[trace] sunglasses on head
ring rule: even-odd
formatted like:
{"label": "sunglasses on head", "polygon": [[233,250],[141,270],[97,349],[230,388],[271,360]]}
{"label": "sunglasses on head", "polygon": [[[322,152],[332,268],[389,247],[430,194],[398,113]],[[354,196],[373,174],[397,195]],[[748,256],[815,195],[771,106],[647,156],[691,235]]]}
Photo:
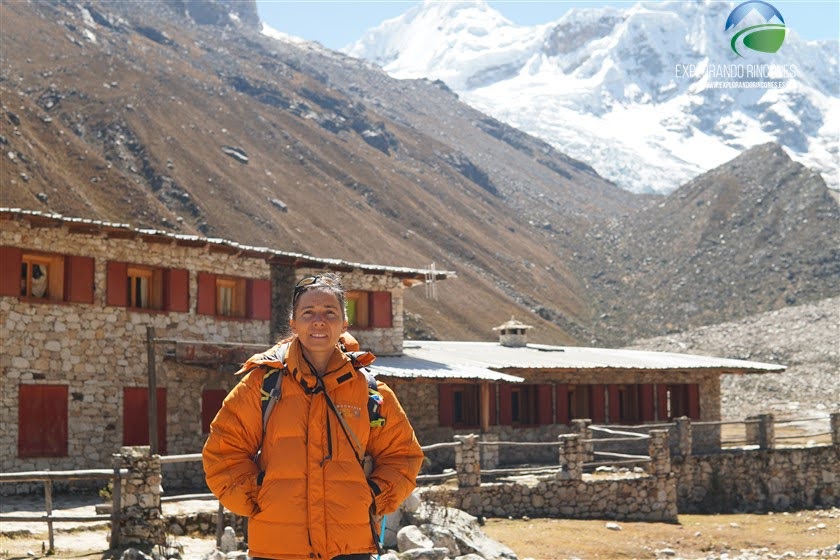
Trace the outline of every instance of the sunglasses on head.
{"label": "sunglasses on head", "polygon": [[321,281],[322,277],[321,275],[317,275],[313,276],[308,276],[303,278],[297,282],[294,288],[293,295],[293,302],[297,300],[298,296],[309,287],[318,283]]}

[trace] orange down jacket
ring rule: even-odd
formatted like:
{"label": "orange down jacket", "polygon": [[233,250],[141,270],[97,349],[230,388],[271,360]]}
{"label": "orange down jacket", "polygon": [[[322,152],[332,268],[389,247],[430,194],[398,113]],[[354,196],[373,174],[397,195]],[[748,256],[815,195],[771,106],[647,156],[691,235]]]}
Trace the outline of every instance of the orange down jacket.
{"label": "orange down jacket", "polygon": [[[354,445],[328,405],[323,392],[310,393],[304,387],[316,387],[316,380],[302,356],[300,342],[294,337],[285,360],[288,371],[281,384],[282,395],[270,415],[263,437],[261,398],[263,376],[268,369],[258,365],[283,368],[275,353],[279,346],[250,358],[239,372],[250,371],[232,390],[212,423],[209,437],[203,449],[203,463],[208,486],[229,511],[248,517],[249,556],[289,560],[330,559],[338,555],[376,552],[371,526],[371,508],[376,515],[393,512],[412,491],[424,456],[412,429],[393,391],[380,381],[377,387],[383,398],[381,409],[384,425],[372,428],[367,408],[368,388],[366,377],[355,369],[347,356],[336,348],[323,379],[324,388],[366,452],[373,458],[373,469],[367,480],[354,452]],[[253,461],[262,441],[259,466]],[[258,479],[261,469],[265,473],[260,485]]]}

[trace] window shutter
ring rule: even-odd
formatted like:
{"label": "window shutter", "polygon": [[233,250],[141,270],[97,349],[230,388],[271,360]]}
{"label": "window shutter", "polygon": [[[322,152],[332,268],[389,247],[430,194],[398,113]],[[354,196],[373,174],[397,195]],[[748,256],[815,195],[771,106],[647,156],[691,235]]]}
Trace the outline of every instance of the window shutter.
{"label": "window shutter", "polygon": [[498,422],[497,399],[497,385],[493,384],[488,385],[489,393],[489,425],[498,425],[499,421]]}
{"label": "window shutter", "polygon": [[591,385],[591,419],[593,423],[605,423],[605,387],[602,383],[595,385]]}
{"label": "window shutter", "polygon": [[127,263],[110,261],[107,264],[107,271],[106,304],[110,306],[115,306],[126,307],[128,304],[127,281]]}
{"label": "window shutter", "polygon": [[64,292],[66,297],[66,301],[80,303],[94,303],[94,259],[89,257],[75,256],[68,256],[66,259],[65,274],[65,287]]}
{"label": "window shutter", "polygon": [[[149,445],[148,422],[149,417],[148,402],[148,389],[139,387],[124,387],[123,416],[123,446]],[[161,455],[166,454],[166,388],[157,388],[157,412],[158,450]]]}
{"label": "window shutter", "polygon": [[0,247],[0,296],[20,296],[21,290],[21,278],[22,250],[15,247]]}
{"label": "window shutter", "polygon": [[688,403],[688,415],[691,420],[700,420],[699,384],[693,383],[687,385]]}
{"label": "window shutter", "polygon": [[539,425],[549,425],[553,424],[552,386],[547,384],[537,385],[537,413],[536,417]]}
{"label": "window shutter", "polygon": [[568,403],[568,384],[558,384],[556,387],[556,392],[557,424],[570,424],[570,415]]}
{"label": "window shutter", "polygon": [[658,414],[657,420],[661,420],[666,421],[671,419],[668,417],[667,400],[667,384],[661,383],[656,385],[656,391]]}
{"label": "window shutter", "polygon": [[512,389],[510,384],[506,383],[499,386],[500,396],[500,414],[499,423],[502,425],[512,425]]}
{"label": "window shutter", "polygon": [[258,320],[269,320],[271,315],[271,285],[269,280],[259,279],[249,279],[248,284],[247,317]]}
{"label": "window shutter", "polygon": [[210,432],[210,426],[216,415],[221,408],[228,391],[222,389],[207,389],[202,392],[201,412],[202,420],[202,433],[206,434]]}
{"label": "window shutter", "polygon": [[164,309],[168,311],[179,312],[189,312],[189,272],[185,269],[166,269],[164,272]]}
{"label": "window shutter", "polygon": [[450,384],[442,383],[438,385],[439,391],[439,403],[438,407],[439,411],[439,425],[442,427],[448,427],[452,426],[454,422],[453,413],[453,409],[454,405],[453,400],[453,386]]}
{"label": "window shutter", "polygon": [[384,292],[375,292],[371,293],[372,318],[371,326],[375,328],[388,328],[392,326],[392,310],[391,293],[386,291]]}
{"label": "window shutter", "polygon": [[611,423],[617,423],[621,421],[620,414],[621,409],[620,404],[621,394],[618,385],[611,384],[607,385],[607,389],[609,401],[608,408],[609,406],[609,417],[608,421]]}
{"label": "window shutter", "polygon": [[653,384],[643,384],[638,386],[639,390],[641,420],[644,422],[655,421],[654,388]]}
{"label": "window shutter", "polygon": [[63,457],[68,455],[68,385],[30,385],[20,384],[19,389],[18,456],[23,457]]}
{"label": "window shutter", "polygon": [[197,313],[207,315],[214,315],[216,311],[216,275],[209,273],[199,272],[197,277],[198,281],[198,290]]}

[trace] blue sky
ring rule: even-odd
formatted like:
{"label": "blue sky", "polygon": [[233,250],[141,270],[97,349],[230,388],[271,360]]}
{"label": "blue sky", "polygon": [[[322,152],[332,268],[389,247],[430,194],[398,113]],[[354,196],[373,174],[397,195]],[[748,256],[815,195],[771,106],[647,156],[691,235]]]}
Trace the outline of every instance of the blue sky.
{"label": "blue sky", "polygon": [[[256,0],[260,18],[276,30],[318,42],[329,48],[339,49],[360,38],[364,32],[385,20],[398,16],[417,4],[418,0]],[[840,39],[840,3],[836,0],[820,0],[788,1],[775,0],[770,3],[778,9],[785,19],[786,25],[804,39]],[[524,0],[489,1],[488,4],[516,24],[531,25],[556,20],[571,7],[628,6],[636,2],[604,1]],[[729,2],[734,9],[738,2]]]}

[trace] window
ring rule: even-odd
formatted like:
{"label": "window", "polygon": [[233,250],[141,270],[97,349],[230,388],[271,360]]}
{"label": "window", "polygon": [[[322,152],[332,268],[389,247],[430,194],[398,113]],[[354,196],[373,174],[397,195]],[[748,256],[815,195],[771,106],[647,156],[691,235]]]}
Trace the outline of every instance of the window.
{"label": "window", "polygon": [[207,315],[214,315],[220,317],[243,318],[259,320],[269,320],[271,313],[271,285],[269,280],[217,275],[212,273],[198,272],[198,292],[197,313]]}
{"label": "window", "polygon": [[94,285],[94,258],[29,251],[14,247],[0,247],[0,296],[14,296],[35,302],[62,302],[93,303]]}
{"label": "window", "polygon": [[207,389],[202,392],[201,412],[202,422],[202,433],[207,435],[210,431],[210,426],[213,420],[220,409],[225,398],[228,392],[223,389]]}
{"label": "window", "polygon": [[[123,446],[132,446],[150,445],[149,432],[149,408],[148,389],[137,387],[125,387],[123,391]],[[166,388],[158,388],[156,393],[157,397],[157,426],[158,450],[160,454],[166,454]]]}
{"label": "window", "polygon": [[57,292],[56,282],[53,280],[53,290],[49,290],[49,279],[54,276],[50,272],[50,268],[57,269],[59,264],[53,265],[53,259],[28,254],[24,254],[22,258],[21,273],[21,296],[35,298],[51,299],[49,296],[53,295],[52,299],[62,299]]}
{"label": "window", "polygon": [[392,316],[392,308],[391,293],[386,291],[373,292],[365,291],[347,291],[346,296],[346,306],[349,325],[359,328],[389,328],[393,325]]}
{"label": "window", "polygon": [[503,384],[500,388],[500,423],[504,425],[524,426],[528,425],[551,424],[553,415],[551,397],[551,386],[547,385]]}
{"label": "window", "polygon": [[152,299],[153,272],[152,269],[129,266],[127,269],[127,285],[128,307],[145,308],[150,308]]}
{"label": "window", "polygon": [[639,405],[639,386],[634,384],[629,385],[620,385],[615,387],[615,391],[611,386],[610,394],[610,422],[634,423],[640,421],[641,417]]}
{"label": "window", "polygon": [[[439,392],[439,399],[438,406],[440,426],[459,428],[478,428],[481,424],[481,386],[474,384],[455,384],[443,383],[438,386]],[[484,388],[489,416],[487,420],[489,424],[497,424],[495,395],[496,391],[495,385]]]}
{"label": "window", "polygon": [[110,261],[107,265],[107,305],[140,309],[186,312],[189,310],[189,274],[187,270],[148,266],[122,262]]}
{"label": "window", "polygon": [[243,280],[236,280],[229,278],[216,278],[216,315],[235,317],[244,317],[245,313],[245,293]]}
{"label": "window", "polygon": [[587,419],[591,418],[590,397],[590,387],[587,385],[570,385],[567,394],[569,415],[571,419]]}
{"label": "window", "polygon": [[666,394],[665,405],[667,414],[666,419],[670,421],[674,418],[685,416],[695,420],[700,420],[699,395],[699,386],[696,384],[668,384],[666,387]]}
{"label": "window", "polygon": [[64,457],[68,455],[68,385],[32,385],[20,384],[19,391],[18,455],[22,458],[39,457]]}

